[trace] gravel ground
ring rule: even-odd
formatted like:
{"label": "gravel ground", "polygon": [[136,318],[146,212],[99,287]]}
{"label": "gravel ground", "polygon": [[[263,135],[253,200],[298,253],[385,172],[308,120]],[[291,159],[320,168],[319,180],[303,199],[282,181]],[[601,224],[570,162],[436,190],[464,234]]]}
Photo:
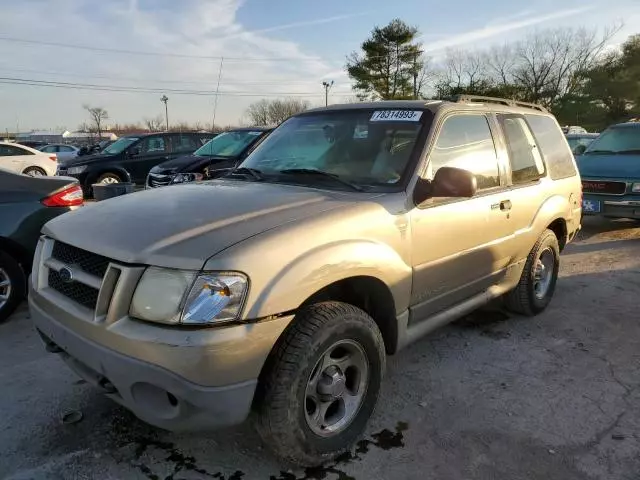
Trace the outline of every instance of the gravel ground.
{"label": "gravel ground", "polygon": [[[579,240],[565,251],[556,295],[548,311],[534,319],[510,316],[497,309],[479,312],[437,332],[390,359],[381,402],[366,436],[353,453],[332,465],[305,471],[281,464],[264,449],[248,425],[205,435],[176,435],[147,426],[74,376],[57,357],[45,352],[30,324],[25,307],[0,328],[0,477],[11,479],[218,479],[222,480],[383,479],[545,479],[571,480],[575,479],[640,480],[640,328],[637,311],[640,292],[640,224],[621,221],[611,222],[588,219]],[[63,423],[62,418],[68,412],[83,416],[75,423]]]}

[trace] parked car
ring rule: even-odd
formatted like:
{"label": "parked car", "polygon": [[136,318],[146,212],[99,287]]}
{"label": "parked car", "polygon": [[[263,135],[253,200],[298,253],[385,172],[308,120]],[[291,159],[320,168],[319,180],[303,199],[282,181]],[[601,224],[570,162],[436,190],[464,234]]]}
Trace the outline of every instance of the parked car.
{"label": "parked car", "polygon": [[72,145],[62,144],[49,144],[42,147],[38,148],[39,151],[46,153],[55,153],[57,157],[58,161],[66,161],[75,158],[78,154],[79,148]]}
{"label": "parked car", "polygon": [[153,188],[192,181],[214,178],[227,172],[238,165],[255,146],[266,137],[272,129],[266,128],[243,128],[221,133],[190,155],[186,155],[160,164],[152,168],[147,178],[145,188]]}
{"label": "parked car", "polygon": [[32,148],[37,149],[46,145],[47,145],[47,142],[41,141],[32,141],[26,140],[24,141],[19,141],[15,142],[15,143]]}
{"label": "parked car", "polygon": [[142,186],[145,182],[150,169],[156,165],[182,156],[193,152],[214,136],[209,133],[154,133],[139,135],[123,136],[107,147],[100,153],[93,155],[80,156],[68,161],[61,162],[59,174],[73,176],[79,180],[87,196],[92,194],[91,185],[96,183],[101,184],[107,184],[123,182],[132,182]]}
{"label": "parked car", "polygon": [[609,217],[640,219],[640,123],[624,123],[609,127],[595,140],[588,147],[579,149],[577,160],[582,179],[583,191],[583,211],[585,215],[597,215]]}
{"label": "parked car", "polygon": [[154,189],[122,196],[50,222],[44,227],[30,290],[30,315],[50,350],[59,353],[77,373],[148,423],[170,430],[204,429],[243,422],[253,408],[259,431],[268,446],[289,461],[307,465],[321,463],[347,450],[362,434],[378,400],[387,357],[431,331],[504,294],[508,308],[528,316],[546,309],[555,293],[561,251],[580,229],[581,185],[574,158],[555,118],[542,107],[506,100],[464,96],[451,101],[395,101],[332,106],[300,113],[283,122],[232,172],[223,178],[169,189]]}
{"label": "parked car", "polygon": [[575,156],[577,151],[583,151],[581,146],[585,147],[585,148],[589,146],[591,142],[597,138],[599,134],[597,133],[582,133],[578,134],[567,134],[566,137],[570,147]]}
{"label": "parked car", "polygon": [[0,167],[18,173],[22,173],[32,176],[55,176],[58,165],[57,154],[45,153],[30,147],[13,143],[5,142],[0,142]]}
{"label": "parked car", "polygon": [[26,279],[31,270],[32,261],[42,226],[51,219],[76,208],[83,203],[82,191],[75,179],[56,177],[40,177],[36,178],[16,173],[0,168],[0,322],[5,321],[24,297],[26,292]]}

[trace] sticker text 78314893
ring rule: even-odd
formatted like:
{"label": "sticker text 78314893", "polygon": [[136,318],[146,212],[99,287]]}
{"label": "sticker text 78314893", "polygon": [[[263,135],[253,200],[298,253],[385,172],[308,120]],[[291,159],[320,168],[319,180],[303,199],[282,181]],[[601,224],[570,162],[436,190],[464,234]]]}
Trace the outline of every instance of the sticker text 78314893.
{"label": "sticker text 78314893", "polygon": [[388,122],[391,121],[418,122],[422,115],[422,111],[418,110],[380,110],[373,113],[370,119],[371,122],[382,121]]}

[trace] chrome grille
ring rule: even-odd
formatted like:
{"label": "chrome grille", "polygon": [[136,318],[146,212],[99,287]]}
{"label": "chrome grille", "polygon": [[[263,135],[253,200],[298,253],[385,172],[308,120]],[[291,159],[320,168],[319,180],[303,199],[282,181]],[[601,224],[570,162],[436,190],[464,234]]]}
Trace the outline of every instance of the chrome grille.
{"label": "chrome grille", "polygon": [[608,181],[590,180],[582,180],[583,193],[599,194],[622,195],[625,193],[627,186],[625,182]]}
{"label": "chrome grille", "polygon": [[108,258],[89,252],[62,242],[56,241],[54,244],[51,257],[70,266],[75,266],[87,273],[100,278],[104,277],[110,261]]}
{"label": "chrome grille", "polygon": [[57,271],[49,269],[48,280],[49,287],[55,290],[76,302],[92,310],[96,308],[99,291],[89,286],[79,282],[74,281],[64,282]]}

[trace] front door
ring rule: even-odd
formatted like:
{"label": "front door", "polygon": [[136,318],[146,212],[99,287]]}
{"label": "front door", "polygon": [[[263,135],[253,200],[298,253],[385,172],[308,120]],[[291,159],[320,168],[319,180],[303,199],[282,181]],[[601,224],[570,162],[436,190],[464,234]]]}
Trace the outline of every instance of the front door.
{"label": "front door", "polygon": [[498,154],[487,117],[481,114],[459,113],[447,117],[441,122],[434,146],[428,157],[425,178],[432,179],[436,171],[443,166],[462,168],[475,173],[478,183],[478,193],[471,199],[433,198],[411,211],[411,223],[413,254],[413,282],[410,323],[420,321],[478,294],[499,281],[511,259],[508,241],[512,234],[508,221],[510,205],[507,192],[504,164]]}
{"label": "front door", "polygon": [[144,138],[131,148],[135,154],[129,156],[126,162],[126,168],[135,183],[140,184],[144,183],[149,172],[153,167],[170,159],[170,149],[167,137],[163,135],[151,135]]}

